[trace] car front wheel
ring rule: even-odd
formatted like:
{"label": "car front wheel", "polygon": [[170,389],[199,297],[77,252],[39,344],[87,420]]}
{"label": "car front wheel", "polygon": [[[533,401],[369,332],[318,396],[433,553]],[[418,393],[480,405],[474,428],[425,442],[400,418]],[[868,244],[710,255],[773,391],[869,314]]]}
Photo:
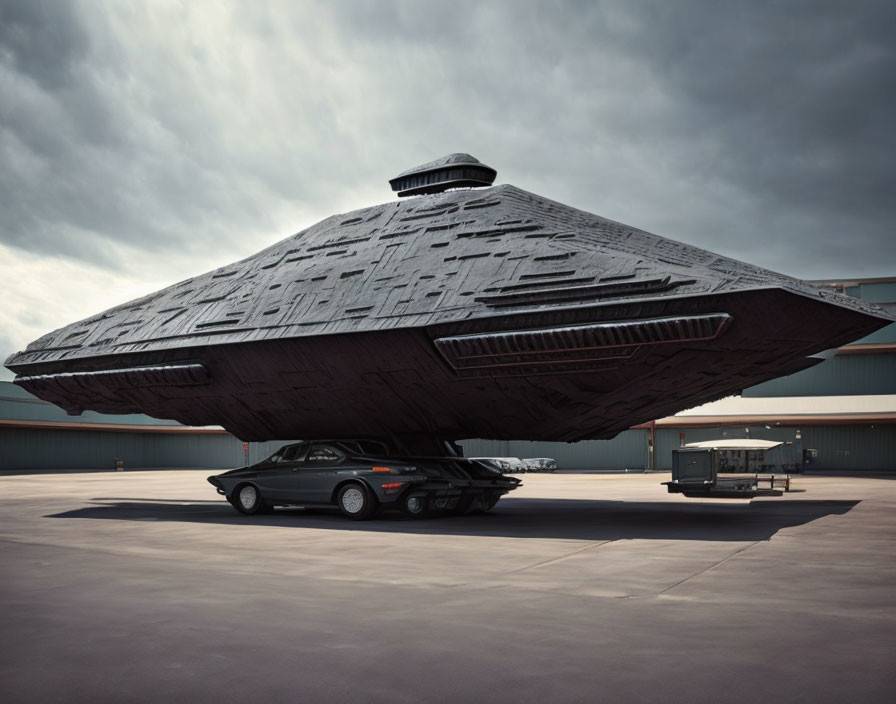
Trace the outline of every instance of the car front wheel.
{"label": "car front wheel", "polygon": [[365,520],[371,518],[375,513],[377,508],[375,499],[367,488],[363,485],[352,483],[344,486],[339,490],[337,498],[337,504],[344,515],[354,520]]}
{"label": "car front wheel", "polygon": [[249,515],[260,513],[264,511],[265,505],[261,493],[258,488],[250,484],[245,484],[235,489],[231,502],[234,507],[241,513]]}

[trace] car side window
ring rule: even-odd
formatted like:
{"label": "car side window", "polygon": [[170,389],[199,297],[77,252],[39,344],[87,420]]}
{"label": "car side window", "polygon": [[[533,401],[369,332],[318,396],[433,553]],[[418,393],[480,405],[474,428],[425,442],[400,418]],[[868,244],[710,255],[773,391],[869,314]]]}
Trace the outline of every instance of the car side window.
{"label": "car side window", "polygon": [[301,461],[306,449],[306,444],[298,444],[282,448],[278,453],[271,457],[270,461],[274,463],[284,463]]}
{"label": "car side window", "polygon": [[336,449],[329,446],[313,446],[307,458],[307,462],[312,462],[329,464],[333,464],[337,463],[343,459],[344,455]]}

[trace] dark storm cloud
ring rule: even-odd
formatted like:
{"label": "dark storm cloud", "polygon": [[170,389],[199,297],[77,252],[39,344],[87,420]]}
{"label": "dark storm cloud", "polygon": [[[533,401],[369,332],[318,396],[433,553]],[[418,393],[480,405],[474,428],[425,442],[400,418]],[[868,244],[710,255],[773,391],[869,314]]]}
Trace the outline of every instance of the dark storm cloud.
{"label": "dark storm cloud", "polygon": [[76,11],[63,3],[5,5],[0,50],[0,86],[8,97],[0,108],[0,153],[4,162],[0,177],[0,213],[3,242],[31,251],[121,265],[113,246],[123,244],[159,252],[176,249],[185,253],[236,237],[230,226],[264,221],[265,194],[255,199],[254,187],[259,175],[239,162],[245,155],[219,127],[229,116],[214,113],[215,106],[197,99],[204,74],[195,57],[176,53],[177,47],[140,46],[89,4]]}
{"label": "dark storm cloud", "polygon": [[[90,209],[80,193],[85,182],[78,183],[79,165],[76,158],[81,145],[113,143],[118,126],[105,106],[103,98],[88,81],[79,80],[90,51],[88,34],[74,8],[66,3],[35,2],[11,0],[0,5],[0,64],[3,68],[2,83],[7,98],[0,103],[0,147],[4,162],[0,174],[0,202],[4,241],[24,248],[77,253],[79,249],[92,257],[102,252],[98,235],[103,234],[103,223],[115,223],[107,211]],[[75,241],[73,227],[81,230],[81,241]]]}
{"label": "dark storm cloud", "polygon": [[896,258],[896,171],[893,167],[896,63],[896,6],[882,2],[703,3],[667,2],[632,3],[588,2],[575,5],[515,4],[511,13],[486,4],[435,9],[408,3],[396,13],[384,13],[377,2],[344,8],[338,20],[349,24],[361,44],[378,44],[383,55],[395,50],[394,62],[401,68],[403,52],[423,46],[433,50],[440,60],[403,74],[395,89],[399,94],[426,96],[413,116],[427,125],[420,144],[475,132],[504,177],[559,199],[669,236],[799,275],[892,274]]}
{"label": "dark storm cloud", "polygon": [[469,151],[499,169],[498,179],[661,234],[807,278],[891,274],[896,263],[894,185],[894,9],[886,2],[692,2],[472,3],[367,2],[303,4],[111,5],[5,2],[0,33],[0,92],[12,98],[0,102],[0,241],[28,251],[120,263],[119,245],[200,260],[206,250],[242,256],[324,215],[387,200],[386,179],[405,168],[452,151]]}
{"label": "dark storm cloud", "polygon": [[638,33],[653,73],[680,98],[669,116],[687,142],[696,134],[707,135],[714,154],[702,170],[707,176],[731,183],[752,199],[757,213],[766,212],[765,223],[780,215],[800,228],[800,241],[808,245],[813,229],[820,246],[834,253],[844,242],[867,245],[872,255],[879,246],[891,255],[889,266],[896,264],[893,245],[896,214],[893,195],[896,182],[893,159],[896,154],[896,93],[891,89],[896,75],[896,7],[891,3],[796,2],[742,6],[737,10],[720,3],[706,3],[696,12],[673,11],[677,3],[660,4]]}
{"label": "dark storm cloud", "polygon": [[5,0],[0,6],[0,44],[6,53],[5,59],[10,62],[23,74],[32,78],[39,84],[51,90],[60,89],[74,71],[74,65],[88,54],[88,36],[71,6],[66,3],[58,3],[35,0]]}

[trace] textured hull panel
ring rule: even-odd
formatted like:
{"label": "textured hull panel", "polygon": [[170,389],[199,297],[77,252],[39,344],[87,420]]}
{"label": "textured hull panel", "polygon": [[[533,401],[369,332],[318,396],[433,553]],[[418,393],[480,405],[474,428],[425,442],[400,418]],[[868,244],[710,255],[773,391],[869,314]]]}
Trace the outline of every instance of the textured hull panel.
{"label": "textured hull panel", "polygon": [[769,287],[781,288],[833,303],[848,319],[853,311],[880,317],[881,311],[862,302],[819,289],[801,281],[643,232],[502,184],[488,189],[448,192],[385,204],[330,218],[247,259],[175,285],[48,334],[5,362],[18,373],[29,374],[54,362],[209,345],[433,326],[531,311],[555,311],[560,325],[567,309],[667,297],[701,296]]}
{"label": "textured hull panel", "polygon": [[347,437],[405,435],[563,440],[611,436],[629,426],[730,394],[750,385],[806,367],[805,356],[858,338],[890,322],[880,309],[785,276],[646,233],[505,185],[485,189],[447,192],[398,201],[331,217],[246,259],[186,281],[45,335],[6,361],[24,388],[75,413],[86,409],[114,413],[141,412],[194,425],[219,424],[246,440],[318,436]]}

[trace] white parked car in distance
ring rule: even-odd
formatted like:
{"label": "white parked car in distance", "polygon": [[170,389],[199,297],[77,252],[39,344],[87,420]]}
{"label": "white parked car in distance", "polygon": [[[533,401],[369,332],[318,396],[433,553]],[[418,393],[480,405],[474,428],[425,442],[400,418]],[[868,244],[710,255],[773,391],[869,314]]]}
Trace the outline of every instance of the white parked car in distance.
{"label": "white parked car in distance", "polygon": [[528,458],[522,459],[515,457],[478,457],[470,459],[487,463],[498,471],[505,473],[546,472],[554,472],[557,468],[557,463],[555,459],[549,458]]}
{"label": "white parked car in distance", "polygon": [[522,460],[528,472],[553,472],[557,470],[557,461],[552,458],[527,458]]}

